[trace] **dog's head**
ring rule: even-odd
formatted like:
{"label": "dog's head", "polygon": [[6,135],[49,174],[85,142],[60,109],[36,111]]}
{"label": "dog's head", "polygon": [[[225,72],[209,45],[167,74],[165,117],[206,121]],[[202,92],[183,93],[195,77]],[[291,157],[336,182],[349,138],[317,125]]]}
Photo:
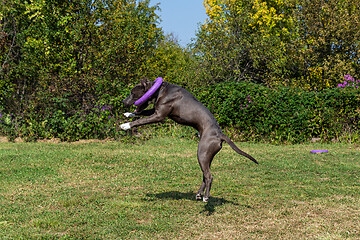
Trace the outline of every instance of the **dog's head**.
{"label": "dog's head", "polygon": [[[129,107],[132,105],[139,99],[151,88],[152,84],[148,79],[145,78],[141,80],[141,82],[133,87],[129,96],[123,100],[124,105],[125,107]],[[134,111],[139,113],[142,111],[148,106],[148,102],[150,101],[146,101],[145,103],[137,107],[138,108]]]}

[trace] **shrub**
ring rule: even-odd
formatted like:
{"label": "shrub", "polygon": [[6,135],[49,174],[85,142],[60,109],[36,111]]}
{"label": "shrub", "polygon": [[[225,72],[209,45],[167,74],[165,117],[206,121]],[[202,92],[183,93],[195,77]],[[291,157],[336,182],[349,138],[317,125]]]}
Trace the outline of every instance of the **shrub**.
{"label": "shrub", "polygon": [[[321,138],[323,142],[338,141],[354,141],[359,142],[360,124],[360,89],[353,87],[341,87],[314,92],[308,92],[300,89],[285,87],[273,89],[257,84],[243,82],[233,83],[229,82],[193,89],[194,95],[212,112],[225,132],[235,140],[246,141],[280,143],[300,143],[308,141],[314,138]],[[33,106],[22,116],[0,113],[0,134],[8,135],[10,140],[21,137],[28,141],[46,138],[59,138],[64,141],[75,141],[80,139],[101,138],[129,139],[128,133],[121,131],[119,125],[125,120],[122,115],[124,111],[121,101],[128,92],[124,88],[124,93],[116,97],[103,96],[103,99],[86,108],[75,109],[68,99],[53,99],[45,107]],[[158,124],[140,128],[141,134],[134,133],[144,139],[161,134],[170,134],[183,137],[188,134],[191,139],[197,135],[191,130],[185,128],[186,133],[179,133],[185,130],[176,126],[166,120],[163,126]]]}
{"label": "shrub", "polygon": [[233,138],[244,141],[254,141],[280,143],[286,142],[293,143],[298,143],[307,141],[313,138],[320,138],[324,141],[339,141],[343,139],[351,140],[352,138],[358,139],[360,127],[360,91],[355,88],[341,88],[329,89],[318,92],[308,92],[300,89],[285,87],[272,89],[256,84],[241,82],[239,83],[224,83],[210,86],[196,91],[198,97],[214,114],[222,128],[231,133]]}
{"label": "shrub", "polygon": [[118,124],[121,120],[113,110],[118,108],[107,105],[97,105],[87,110],[71,110],[61,103],[61,106],[55,104],[53,107],[41,108],[42,109],[33,108],[22,116],[16,117],[10,114],[0,114],[0,134],[9,136],[9,140],[13,140],[17,137],[20,137],[27,141],[34,141],[38,139],[47,139],[58,138],[64,141],[75,141],[81,139],[93,139],[118,138],[125,134],[120,129]]}

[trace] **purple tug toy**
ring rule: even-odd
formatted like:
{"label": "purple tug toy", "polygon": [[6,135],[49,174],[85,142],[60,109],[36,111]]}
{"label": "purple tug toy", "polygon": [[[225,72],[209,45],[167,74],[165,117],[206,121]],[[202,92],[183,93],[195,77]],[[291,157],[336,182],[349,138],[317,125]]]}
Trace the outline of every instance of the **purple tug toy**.
{"label": "purple tug toy", "polygon": [[163,81],[164,80],[160,77],[159,77],[153,81],[155,82],[154,84],[143,96],[134,103],[135,106],[139,106],[146,102],[160,87]]}
{"label": "purple tug toy", "polygon": [[313,151],[309,151],[312,153],[328,153],[328,150],[311,150]]}

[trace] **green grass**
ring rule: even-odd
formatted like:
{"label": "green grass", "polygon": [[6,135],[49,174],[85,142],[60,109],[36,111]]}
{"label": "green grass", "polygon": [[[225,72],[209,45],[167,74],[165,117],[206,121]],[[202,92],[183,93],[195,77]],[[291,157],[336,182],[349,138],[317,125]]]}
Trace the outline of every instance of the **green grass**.
{"label": "green grass", "polygon": [[[213,161],[212,170],[214,178],[210,202],[206,204],[195,200],[195,194],[202,178],[196,158],[197,141],[163,137],[136,144],[127,144],[116,142],[104,143],[0,143],[0,239],[360,239],[360,146],[339,144],[325,145],[317,144],[281,146],[239,143],[240,148],[259,160],[260,166],[238,155],[227,144]],[[329,154],[309,154],[312,149],[329,149]]]}

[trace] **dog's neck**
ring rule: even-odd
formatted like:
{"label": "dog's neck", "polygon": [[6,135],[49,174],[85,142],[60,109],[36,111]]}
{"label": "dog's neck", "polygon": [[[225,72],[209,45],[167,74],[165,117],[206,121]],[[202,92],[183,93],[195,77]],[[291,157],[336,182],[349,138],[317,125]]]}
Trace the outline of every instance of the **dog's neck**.
{"label": "dog's neck", "polygon": [[169,83],[164,81],[158,90],[150,97],[149,102],[150,103],[155,103],[157,100],[160,93],[161,92],[168,87]]}

